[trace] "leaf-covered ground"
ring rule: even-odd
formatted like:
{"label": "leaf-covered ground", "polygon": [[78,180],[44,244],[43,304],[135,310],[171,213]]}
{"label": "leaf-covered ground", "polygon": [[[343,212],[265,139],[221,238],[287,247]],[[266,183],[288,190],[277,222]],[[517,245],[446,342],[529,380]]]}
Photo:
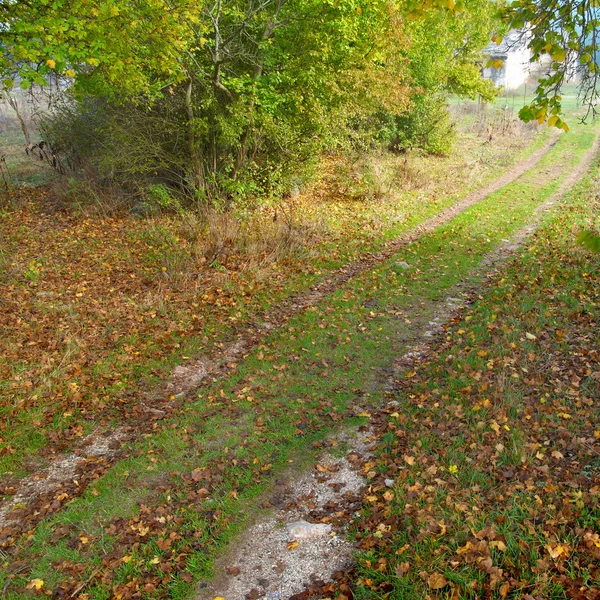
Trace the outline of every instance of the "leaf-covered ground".
{"label": "leaf-covered ground", "polygon": [[598,181],[592,178],[566,199],[557,215],[530,241],[527,249],[494,279],[473,306],[448,326],[442,343],[423,361],[402,374],[384,412],[373,413],[371,423],[376,429],[377,458],[370,464],[370,482],[364,498],[365,510],[355,526],[355,536],[361,551],[358,567],[342,585],[342,594],[371,599],[453,598],[600,599],[600,258],[575,244],[577,230],[598,223]]}
{"label": "leaf-covered ground", "polygon": [[[188,598],[199,581],[211,576],[214,558],[246,523],[259,498],[280,472],[311,459],[312,447],[345,422],[352,422],[367,410],[386,430],[384,444],[399,442],[398,468],[382,454],[379,465],[372,465],[374,484],[368,495],[364,530],[357,533],[371,551],[371,566],[384,557],[392,565],[386,546],[374,546],[369,540],[392,540],[371,515],[389,508],[401,489],[376,489],[378,473],[400,481],[400,466],[418,468],[425,434],[410,443],[411,425],[422,427],[418,404],[425,391],[418,389],[424,368],[404,380],[416,386],[404,399],[408,406],[389,410],[400,416],[378,415],[376,409],[386,398],[381,384],[413,335],[427,323],[439,302],[463,283],[479,284],[482,258],[529,222],[533,210],[552,195],[593,144],[594,132],[582,127],[561,138],[534,170],[343,286],[329,298],[296,317],[249,354],[233,374],[202,389],[181,408],[125,447],[118,462],[95,473],[93,462],[84,478],[70,481],[37,508],[38,516],[24,512],[20,525],[2,539],[0,586],[10,600],[43,594],[60,598]],[[7,213],[6,239],[17,239],[11,252],[4,255],[5,274],[14,278],[10,289],[17,317],[38,302],[48,302],[18,324],[33,327],[26,338],[11,321],[14,356],[4,366],[24,370],[20,356],[34,356],[33,369],[44,354],[36,346],[61,332],[50,327],[63,324],[77,344],[73,354],[55,355],[62,367],[81,364],[80,371],[58,371],[43,397],[34,397],[40,382],[23,378],[9,381],[12,401],[6,406],[13,420],[0,436],[23,435],[18,425],[39,410],[47,422],[40,420],[41,449],[53,430],[65,431],[65,419],[76,417],[68,427],[127,415],[132,390],[142,388],[155,352],[168,348],[171,356],[159,355],[156,368],[158,375],[190,347],[185,345],[192,337],[200,347],[219,341],[239,309],[210,295],[222,271],[199,293],[162,275],[164,262],[144,262],[145,243],[126,243],[122,255],[115,253],[119,239],[142,239],[155,222],[105,219],[107,234],[95,233],[99,220],[83,221],[40,202]],[[437,406],[446,429],[430,429],[432,454],[439,447],[438,478],[464,484],[463,496],[472,492],[459,452],[445,457],[455,431],[447,417],[448,406],[458,404],[455,395],[470,383],[460,381],[460,388]],[[363,560],[356,594],[387,594]],[[143,294],[167,289],[165,309],[143,319]],[[259,306],[291,290],[276,280],[251,297]],[[582,209],[563,212],[571,228],[591,213],[587,208],[594,197],[587,193],[577,197]],[[510,450],[502,427],[515,427],[492,412],[494,442]],[[132,337],[111,343],[102,336],[107,333],[104,309],[118,315],[107,324]],[[180,328],[176,315],[190,319],[192,314],[216,315],[197,329]],[[505,366],[493,356],[494,346],[481,360],[481,377]],[[449,338],[474,346],[468,326],[456,326]],[[413,209],[420,218],[441,207],[414,199]],[[46,251],[57,260],[41,265],[14,258],[41,255]],[[536,339],[526,339],[533,352],[543,337],[533,324],[524,330]],[[450,580],[450,572],[423,564],[419,571]],[[570,246],[575,266],[590,258],[583,250]],[[96,405],[86,394],[98,384],[106,386]],[[32,447],[18,442],[4,464]],[[472,371],[449,367],[445,356],[439,365],[466,378]],[[387,418],[406,431],[401,438],[388,429]],[[319,273],[300,273],[295,281],[305,284]],[[299,268],[295,263],[281,266],[281,278]],[[327,250],[321,265],[342,261]],[[86,376],[86,386],[69,386],[74,377]],[[376,245],[368,235],[353,248]],[[442,388],[444,369],[430,376]],[[428,593],[415,579],[415,598]],[[21,229],[14,219],[29,215],[31,220]],[[419,503],[419,509],[440,509],[427,500]],[[465,428],[459,446],[476,433]],[[53,245],[60,228],[43,225],[62,223],[62,238]],[[63,252],[68,256],[67,268],[58,266]],[[60,310],[62,316],[44,318],[45,312]],[[444,430],[449,434],[443,446],[436,446]],[[539,247],[532,262],[546,259]],[[442,594],[451,589],[437,579]],[[563,242],[574,238],[563,228]],[[490,315],[480,325],[497,322]],[[104,373],[118,377],[105,383]],[[120,359],[110,363],[113,349]],[[94,370],[106,361],[106,370]],[[406,271],[399,261],[411,264]]]}
{"label": "leaf-covered ground", "polygon": [[499,145],[488,146],[478,134],[466,130],[461,137],[463,152],[448,159],[381,159],[379,179],[390,188],[381,197],[363,197],[372,186],[367,176],[375,167],[347,167],[332,160],[323,186],[282,208],[260,211],[241,233],[239,223],[214,214],[208,227],[191,217],[158,217],[146,220],[127,215],[100,217],[55,203],[51,190],[28,188],[10,195],[0,210],[0,280],[3,290],[0,306],[0,394],[0,473],[12,472],[17,478],[44,465],[45,458],[70,448],[97,425],[139,419],[138,404],[153,393],[170,368],[201,352],[208,353],[234,332],[243,328],[261,309],[308,286],[330,270],[357,258],[362,252],[380,249],[382,244],[452,204],[462,194],[488,180],[520,154],[526,137],[499,137]]}
{"label": "leaf-covered ground", "polygon": [[[581,128],[576,135],[564,136],[530,173],[461,214],[381,264],[355,278],[312,309],[291,319],[285,329],[274,333],[247,356],[235,373],[200,390],[185,407],[127,446],[118,462],[100,474],[92,471],[84,482],[70,481],[39,509],[49,516],[28,528],[28,515],[24,513],[21,526],[4,538],[0,584],[12,600],[42,593],[59,598],[185,598],[192,595],[197,581],[210,577],[214,558],[246,523],[258,498],[284,469],[310,459],[312,443],[320,443],[333,430],[367,410],[373,414],[386,396],[381,388],[382,372],[388,372],[410,338],[430,319],[438,301],[455,292],[461,281],[475,285],[481,280],[480,260],[529,221],[532,211],[551,195],[589,149],[595,133]],[[408,446],[399,448],[416,465],[421,456]],[[456,339],[471,341],[466,328],[462,327]],[[459,477],[463,465],[453,456],[456,472],[449,475]],[[412,268],[404,270],[397,262],[406,260]],[[368,496],[383,496],[384,490],[376,490]],[[507,424],[494,415],[499,428]],[[407,408],[407,415],[415,415],[415,408]],[[447,459],[437,460],[442,470]],[[53,515],[55,504],[63,510]],[[419,381],[418,374],[406,380]]]}

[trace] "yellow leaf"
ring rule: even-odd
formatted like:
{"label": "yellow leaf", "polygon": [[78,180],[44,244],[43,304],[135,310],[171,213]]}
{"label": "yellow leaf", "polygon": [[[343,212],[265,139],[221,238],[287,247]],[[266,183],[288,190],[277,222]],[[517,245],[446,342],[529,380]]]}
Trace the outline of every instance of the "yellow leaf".
{"label": "yellow leaf", "polygon": [[299,542],[298,541],[295,541],[288,543],[287,549],[290,551],[293,550],[299,546]]}
{"label": "yellow leaf", "polygon": [[411,456],[404,455],[403,458],[403,459],[408,465],[413,466],[415,463],[415,458]]}
{"label": "yellow leaf", "polygon": [[494,540],[489,543],[490,548],[495,548],[502,552],[506,552],[507,551],[507,547],[505,543],[503,541],[499,540]]}
{"label": "yellow leaf", "polygon": [[155,556],[150,562],[151,565],[154,565],[159,564],[160,560],[158,556]]}
{"label": "yellow leaf", "polygon": [[29,589],[34,589],[38,591],[44,586],[44,582],[42,579],[36,578],[34,579],[33,579],[27,584],[26,588]]}
{"label": "yellow leaf", "polygon": [[365,411],[362,412],[357,415],[360,417],[364,417],[368,418],[371,417],[371,414]]}
{"label": "yellow leaf", "polygon": [[[547,110],[544,106],[538,113],[536,119],[539,124],[541,124],[546,120]],[[529,339],[537,339],[529,333],[526,333],[526,337]]]}
{"label": "yellow leaf", "polygon": [[498,435],[500,435],[500,427],[498,423],[494,420],[490,423],[490,428]]}
{"label": "yellow leaf", "polygon": [[130,555],[126,555],[122,557],[121,561],[126,564],[130,563],[133,557]]}
{"label": "yellow leaf", "polygon": [[457,555],[461,555],[466,553],[470,550],[472,546],[471,542],[467,542],[466,545],[457,549],[456,552]]}
{"label": "yellow leaf", "polygon": [[561,62],[565,60],[566,56],[566,50],[563,48],[557,47],[552,51],[551,56],[554,61]]}
{"label": "yellow leaf", "polygon": [[553,548],[550,544],[546,545],[546,549],[550,555],[554,559],[559,558],[560,556],[569,554],[570,547],[567,545],[559,544]]}
{"label": "yellow leaf", "polygon": [[65,72],[65,75],[70,78],[74,78],[76,77],[76,73],[75,71],[71,69],[67,69]]}
{"label": "yellow leaf", "polygon": [[558,122],[559,118],[557,115],[553,115],[555,116],[550,117],[548,121],[548,126],[554,126]]}
{"label": "yellow leaf", "polygon": [[[527,339],[532,340],[536,340],[537,338],[536,336],[528,332],[526,332],[525,335]],[[545,120],[545,116],[546,112],[544,108],[544,110],[544,118]]]}
{"label": "yellow leaf", "polygon": [[52,59],[48,59],[46,62],[46,66],[47,66],[52,69],[54,69],[56,65],[56,61]]}

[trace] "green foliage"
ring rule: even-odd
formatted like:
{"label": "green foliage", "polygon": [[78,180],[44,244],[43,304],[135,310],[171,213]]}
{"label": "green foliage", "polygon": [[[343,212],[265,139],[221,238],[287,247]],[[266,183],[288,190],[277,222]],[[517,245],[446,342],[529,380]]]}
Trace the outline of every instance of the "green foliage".
{"label": "green foliage", "polygon": [[497,25],[495,17],[497,8],[486,0],[473,0],[457,14],[446,9],[428,10],[417,21],[407,23],[406,32],[409,42],[405,52],[412,81],[413,94],[411,105],[395,117],[391,145],[394,149],[420,148],[433,154],[446,154],[450,151],[454,138],[453,127],[447,112],[446,99],[449,93],[472,98],[479,96],[486,101],[494,99],[496,92],[492,83],[482,79],[478,65],[481,50],[487,43]]}
{"label": "green foliage", "polygon": [[577,238],[577,242],[589,250],[593,252],[600,252],[600,236],[593,231],[585,230],[580,232]]}
{"label": "green foliage", "polygon": [[398,150],[412,148],[420,148],[431,154],[446,155],[450,152],[455,138],[454,123],[451,121],[444,95],[419,95],[415,97],[409,110],[395,118],[395,124],[397,129],[395,138],[392,142],[392,148]]}
{"label": "green foliage", "polygon": [[183,75],[179,54],[187,45],[182,41],[186,30],[195,23],[198,3],[185,0],[175,0],[167,6],[162,0],[149,0],[142,2],[122,0],[42,0],[34,2],[6,2],[1,5],[3,26],[1,32],[0,69],[4,85],[10,89],[17,81],[24,90],[35,84],[45,85],[47,78],[54,74],[77,80],[86,89],[110,93],[115,85],[131,93],[156,92],[165,82],[182,79]]}
{"label": "green foliage", "polygon": [[[50,73],[63,73],[75,79],[69,97],[43,125],[47,138],[79,174],[114,183],[127,195],[144,194],[149,185],[163,185],[199,203],[216,203],[225,208],[258,196],[282,195],[324,150],[379,136],[399,147],[416,146],[440,155],[449,151],[453,133],[445,110],[445,94],[492,97],[492,86],[481,79],[475,62],[491,35],[496,7],[488,0],[472,0],[466,6],[446,0],[419,21],[409,21],[418,14],[410,2],[402,4],[392,0],[272,0],[174,0],[167,11],[162,0],[139,4],[126,0],[58,0],[52,5],[9,7],[8,39],[19,31],[24,47],[6,44],[4,74],[41,84]],[[91,14],[94,21],[61,20],[67,10],[72,14]],[[36,36],[43,30],[48,43]]]}
{"label": "green foliage", "polygon": [[545,58],[550,60],[549,74],[539,80],[535,98],[520,114],[525,121],[537,120],[541,123],[548,121],[548,125],[568,130],[568,126],[560,118],[562,111],[561,89],[573,76],[577,75],[580,99],[587,110],[586,116],[597,114],[597,104],[600,97],[598,92],[597,79],[600,72],[598,45],[600,20],[600,13],[595,0],[585,0],[576,3],[569,0],[558,4],[550,0],[513,0],[504,10],[504,19],[509,27],[519,29],[527,27],[527,43],[532,52],[532,62]]}
{"label": "green foliage", "polygon": [[149,186],[148,193],[148,202],[152,205],[157,207],[162,210],[180,213],[182,212],[182,208],[180,202],[174,197],[169,189],[163,184],[153,184]]}
{"label": "green foliage", "polygon": [[[108,76],[102,82],[112,90],[107,98],[97,80],[98,73],[81,69],[73,98],[57,108],[54,116],[42,126],[54,148],[68,154],[71,164],[93,171],[100,180],[110,177],[126,189],[145,187],[149,178],[171,186],[200,202],[237,203],[252,196],[279,194],[290,188],[293,180],[325,149],[341,144],[351,121],[379,110],[402,111],[408,103],[407,68],[400,51],[402,44],[397,12],[390,0],[377,0],[364,9],[358,0],[331,3],[318,0],[218,1],[197,5],[192,25],[186,31],[184,48],[177,47],[176,61],[183,74],[152,96],[131,93],[131,88],[119,89]],[[161,81],[162,69],[149,68],[148,81]]]}

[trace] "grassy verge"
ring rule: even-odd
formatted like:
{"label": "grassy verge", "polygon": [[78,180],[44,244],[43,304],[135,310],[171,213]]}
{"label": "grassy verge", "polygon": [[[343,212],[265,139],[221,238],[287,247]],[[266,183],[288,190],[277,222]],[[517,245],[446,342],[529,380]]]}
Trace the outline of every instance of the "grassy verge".
{"label": "grassy verge", "polygon": [[[428,360],[404,376],[386,414],[378,416],[378,455],[371,484],[374,490],[355,532],[362,550],[358,572],[354,575],[355,598],[600,598],[600,419],[598,409],[600,398],[600,260],[574,243],[579,229],[598,225],[598,181],[590,177],[570,194],[518,258],[494,282],[470,310],[448,328],[445,342]],[[386,477],[396,480],[391,490],[383,484]]]}
{"label": "grassy verge", "polygon": [[[78,497],[77,483],[59,492],[65,510],[30,532],[18,533],[4,545],[14,556],[0,577],[0,587],[9,582],[7,598],[22,598],[34,593],[36,584],[61,598],[78,591],[85,598],[130,598],[139,593],[146,598],[187,598],[193,591],[194,581],[211,575],[212,561],[248,517],[248,511],[265,487],[302,452],[369,406],[377,406],[383,398],[379,383],[381,370],[389,368],[403,347],[398,338],[414,330],[413,321],[426,320],[436,308],[435,302],[463,280],[478,281],[477,266],[484,254],[527,222],[532,210],[555,190],[566,175],[565,166],[574,166],[591,145],[594,132],[581,129],[573,135],[564,136],[534,171],[464,213],[372,271],[361,275],[313,310],[292,320],[285,332],[275,334],[242,362],[237,373],[207,390],[179,416],[157,427],[157,431],[132,445],[128,455]],[[407,272],[395,265],[400,259],[412,265]]]}
{"label": "grassy verge", "polygon": [[[318,197],[315,190],[296,200],[291,213],[277,214],[270,210],[255,216],[260,222],[246,223],[244,231],[258,231],[256,236],[239,238],[240,223],[214,216],[207,231],[191,217],[161,217],[143,221],[130,216],[100,218],[57,206],[48,190],[26,188],[0,210],[0,278],[4,291],[0,319],[3,330],[0,357],[0,472],[18,478],[43,466],[45,456],[64,451],[99,424],[117,423],[123,419],[134,419],[140,391],[151,393],[175,365],[200,352],[209,352],[266,306],[309,286],[330,270],[357,258],[364,251],[376,251],[386,242],[454,203],[466,191],[494,178],[502,167],[543,144],[544,134],[527,146],[528,137],[503,137],[500,146],[489,145],[475,132],[462,132],[460,152],[447,159],[419,157],[386,157],[381,182],[392,186],[384,196],[366,201],[338,189],[344,181],[345,188],[366,191],[365,168],[354,182],[334,171],[324,179],[325,197]],[[408,171],[414,174],[409,186],[403,178]]]}

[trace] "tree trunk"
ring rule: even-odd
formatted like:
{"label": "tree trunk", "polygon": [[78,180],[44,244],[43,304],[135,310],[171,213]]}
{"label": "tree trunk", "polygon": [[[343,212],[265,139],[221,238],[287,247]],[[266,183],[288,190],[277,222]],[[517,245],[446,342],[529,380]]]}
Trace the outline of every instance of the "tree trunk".
{"label": "tree trunk", "polygon": [[21,129],[26,141],[27,147],[31,147],[31,137],[28,128],[24,119],[19,109],[18,104],[16,100],[8,91],[4,90],[3,93],[3,97],[6,103],[11,106],[15,113],[20,124]]}
{"label": "tree trunk", "polygon": [[192,164],[193,184],[198,191],[206,189],[205,182],[204,168],[201,156],[196,144],[195,127],[194,121],[195,117],[193,102],[193,83],[191,77],[187,83],[185,95],[185,103],[188,120],[188,148],[190,159]]}

